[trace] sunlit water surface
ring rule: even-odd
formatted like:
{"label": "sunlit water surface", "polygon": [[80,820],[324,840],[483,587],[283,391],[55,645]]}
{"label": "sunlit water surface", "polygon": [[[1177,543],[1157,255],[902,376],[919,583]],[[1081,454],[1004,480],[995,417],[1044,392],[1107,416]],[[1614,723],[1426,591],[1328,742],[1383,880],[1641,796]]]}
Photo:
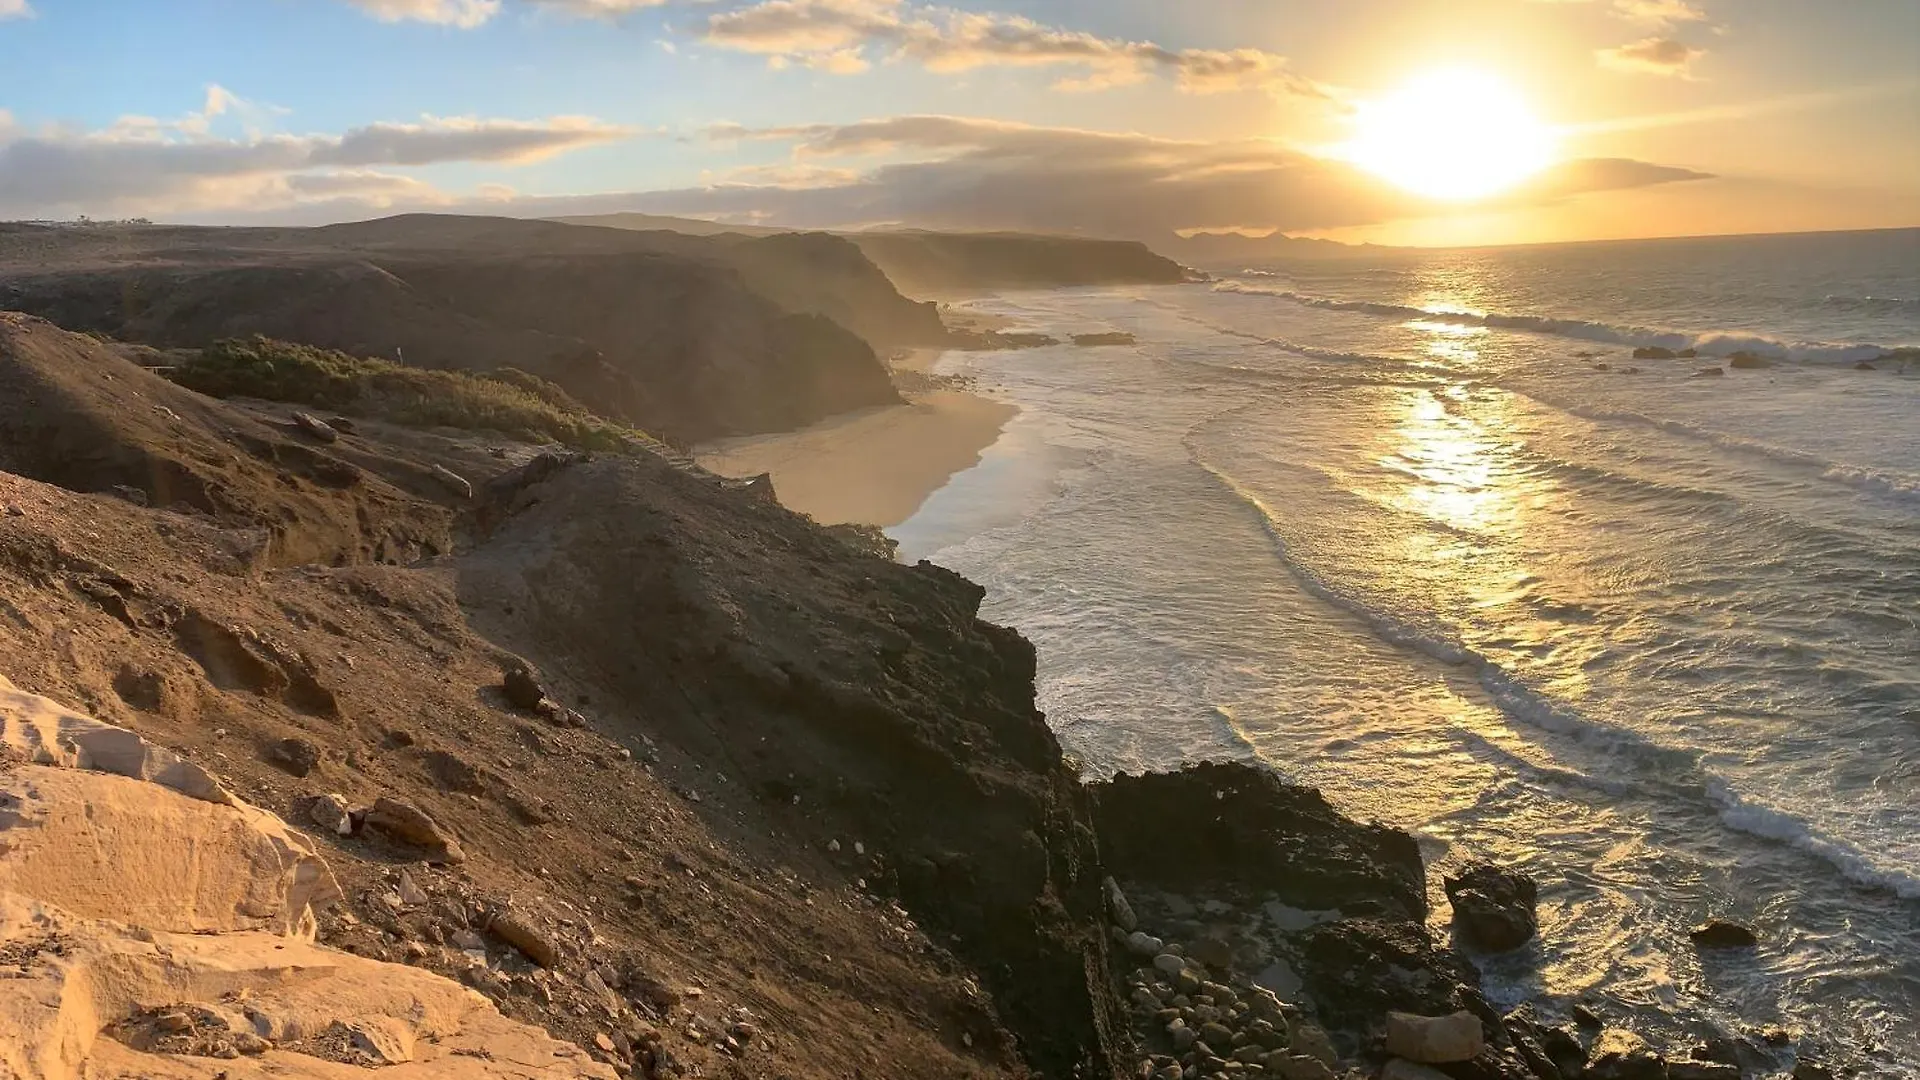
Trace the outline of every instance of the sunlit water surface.
{"label": "sunlit water surface", "polygon": [[[1590,999],[1675,1039],[1709,1021],[1732,1029],[1782,1023],[1859,1056],[1876,1075],[1920,1078],[1920,367],[1853,368],[1885,347],[1920,344],[1920,233],[1613,245],[1262,268],[1198,286],[1007,295],[979,306],[1052,333],[1129,330],[1139,346],[953,355],[945,363],[1024,409],[988,457],[895,531],[907,557],[930,557],[987,585],[989,617],[1018,626],[1039,645],[1044,706],[1067,748],[1096,773],[1225,758],[1257,759],[1323,790],[1343,809],[1415,830],[1437,871],[1478,856],[1521,865],[1542,882],[1542,936],[1532,948],[1483,965],[1500,1001]],[[1634,361],[1633,343],[1752,349],[1781,361],[1769,369],[1690,378],[1706,361]],[[1751,922],[1765,941],[1753,954],[1701,955],[1685,931],[1709,915]]]}

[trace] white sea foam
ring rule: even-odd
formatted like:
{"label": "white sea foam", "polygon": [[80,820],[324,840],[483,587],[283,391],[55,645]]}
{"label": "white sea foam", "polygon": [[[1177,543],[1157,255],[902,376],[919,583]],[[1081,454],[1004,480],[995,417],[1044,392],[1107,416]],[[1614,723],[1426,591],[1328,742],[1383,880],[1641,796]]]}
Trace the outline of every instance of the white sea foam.
{"label": "white sea foam", "polygon": [[1830,863],[1847,879],[1866,886],[1888,890],[1904,899],[1920,899],[1920,868],[1906,868],[1882,865],[1856,845],[1827,835],[1802,817],[1743,797],[1722,777],[1709,775],[1706,788],[1708,795],[1720,808],[1720,819],[1730,827],[1749,834],[1780,842]]}

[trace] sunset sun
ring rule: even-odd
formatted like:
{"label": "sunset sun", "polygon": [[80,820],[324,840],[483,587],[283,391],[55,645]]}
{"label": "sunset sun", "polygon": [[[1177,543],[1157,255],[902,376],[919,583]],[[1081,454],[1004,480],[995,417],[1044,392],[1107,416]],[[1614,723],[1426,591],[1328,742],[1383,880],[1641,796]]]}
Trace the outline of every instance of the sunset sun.
{"label": "sunset sun", "polygon": [[1501,193],[1538,173],[1554,160],[1556,138],[1552,129],[1540,120],[1516,89],[1494,75],[1472,69],[1456,68],[1428,72],[1413,78],[1382,97],[1360,103],[1352,115],[1353,137],[1339,149],[1342,157],[1365,170],[1415,194],[1443,200],[1466,201]]}

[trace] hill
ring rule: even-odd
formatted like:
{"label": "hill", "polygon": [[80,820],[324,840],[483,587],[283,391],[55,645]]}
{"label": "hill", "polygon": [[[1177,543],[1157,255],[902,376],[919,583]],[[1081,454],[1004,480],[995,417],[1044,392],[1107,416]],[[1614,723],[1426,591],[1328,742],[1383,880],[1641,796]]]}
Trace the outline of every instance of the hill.
{"label": "hill", "polygon": [[934,306],[905,300],[851,244],[827,236],[708,239],[504,219],[413,215],[317,229],[233,229],[166,227],[70,229],[0,224],[0,305],[41,314],[64,325],[160,346],[197,347],[254,334],[421,366],[479,371],[513,367],[546,378],[611,417],[679,441],[792,428],[835,413],[898,400],[874,348],[942,343],[948,338]]}

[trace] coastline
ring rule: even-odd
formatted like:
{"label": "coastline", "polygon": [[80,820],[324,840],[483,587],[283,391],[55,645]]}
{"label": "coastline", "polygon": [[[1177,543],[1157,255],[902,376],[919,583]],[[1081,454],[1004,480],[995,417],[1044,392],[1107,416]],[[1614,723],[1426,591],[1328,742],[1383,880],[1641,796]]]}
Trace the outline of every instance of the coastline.
{"label": "coastline", "polygon": [[718,440],[694,448],[697,462],[716,474],[737,479],[770,474],[780,503],[825,525],[858,524],[887,528],[903,523],[954,476],[978,463],[1018,411],[1018,407],[962,389],[964,382],[930,372],[942,350],[915,350],[896,359],[891,366],[907,403],[845,413],[793,431]]}

